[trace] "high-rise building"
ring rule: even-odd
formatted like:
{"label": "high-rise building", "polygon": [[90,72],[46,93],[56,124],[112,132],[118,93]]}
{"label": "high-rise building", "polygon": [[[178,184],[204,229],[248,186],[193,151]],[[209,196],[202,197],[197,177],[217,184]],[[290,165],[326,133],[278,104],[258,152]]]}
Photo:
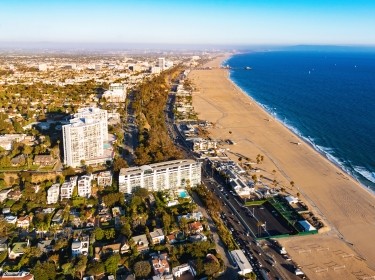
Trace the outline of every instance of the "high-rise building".
{"label": "high-rise building", "polygon": [[101,125],[101,133],[104,141],[108,141],[108,114],[106,110],[103,110],[99,108],[93,107],[84,107],[77,110],[79,111],[72,116],[76,119],[91,119],[100,121]]}
{"label": "high-rise building", "polygon": [[95,160],[104,155],[104,141],[108,141],[107,111],[96,108],[85,108],[78,110],[78,113],[74,114],[74,118],[70,120],[70,124],[62,126],[63,136],[64,158],[64,164],[74,167],[82,166],[83,161],[88,164],[93,163],[99,163]]}
{"label": "high-rise building", "polygon": [[165,58],[161,57],[162,58],[158,58],[158,66],[162,72],[165,68]]}
{"label": "high-rise building", "polygon": [[131,194],[135,189],[139,187],[148,189],[150,191],[161,191],[165,190],[183,188],[188,185],[195,186],[201,182],[201,163],[194,160],[186,159],[188,160],[178,160],[163,162],[137,167],[124,168],[120,170],[119,179],[119,191],[125,193]]}

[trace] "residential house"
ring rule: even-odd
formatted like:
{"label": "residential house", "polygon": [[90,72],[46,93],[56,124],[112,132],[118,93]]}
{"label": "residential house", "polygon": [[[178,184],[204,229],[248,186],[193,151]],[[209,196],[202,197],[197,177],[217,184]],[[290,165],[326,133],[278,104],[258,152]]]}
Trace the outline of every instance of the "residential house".
{"label": "residential house", "polygon": [[103,207],[103,208],[99,210],[98,217],[99,215],[99,221],[103,223],[103,222],[107,222],[111,220],[112,218],[112,216],[110,212],[109,208]]}
{"label": "residential house", "polygon": [[167,253],[162,253],[164,254],[160,254],[153,256],[151,261],[152,263],[152,267],[155,275],[158,276],[159,276],[171,273],[170,272],[170,267],[168,261],[168,257]]}
{"label": "residential house", "polygon": [[203,226],[200,222],[196,221],[197,222],[189,223],[188,225],[189,231],[191,234],[195,234],[199,233],[203,231]]}
{"label": "residential house", "polygon": [[32,217],[30,216],[25,216],[23,217],[19,217],[16,223],[16,226],[24,229],[28,229],[32,220]]}
{"label": "residential house", "polygon": [[170,234],[166,236],[166,239],[169,244],[173,244],[177,243],[177,240],[175,234]]}
{"label": "residential house", "polygon": [[186,263],[179,266],[177,266],[172,269],[172,273],[174,277],[179,278],[183,275],[188,274],[190,274],[193,280],[196,274],[195,270],[188,264]]}
{"label": "residential house", "polygon": [[194,213],[189,213],[185,215],[182,215],[178,216],[178,221],[179,221],[183,218],[184,218],[189,221],[192,220],[197,221],[201,221],[203,218],[203,214],[200,212],[192,212]]}
{"label": "residential house", "polygon": [[124,243],[123,241],[120,249],[120,254],[124,254],[130,251],[130,247],[128,242],[126,240]]}
{"label": "residential house", "polygon": [[151,241],[153,245],[157,244],[164,243],[165,239],[164,233],[162,229],[155,229],[154,231],[150,232]]}
{"label": "residential house", "polygon": [[60,184],[56,183],[58,184],[53,184],[47,191],[47,204],[53,204],[57,203],[59,198]]}
{"label": "residential house", "polygon": [[12,166],[17,166],[24,165],[26,164],[27,156],[23,154],[19,154],[21,155],[18,155],[12,158],[11,161]]}
{"label": "residential house", "polygon": [[58,160],[54,159],[52,155],[36,155],[34,158],[33,164],[35,165],[46,166],[53,166],[57,161]]}
{"label": "residential house", "polygon": [[92,186],[91,187],[92,176],[90,175],[82,175],[78,181],[78,195],[82,197],[86,197],[87,198],[91,196]]}
{"label": "residential house", "polygon": [[17,201],[22,197],[22,192],[19,190],[13,190],[9,192],[7,196],[7,198],[12,200]]}
{"label": "residential house", "polygon": [[13,244],[9,251],[8,258],[11,260],[13,260],[23,255],[26,248],[27,248],[30,246],[29,241],[28,239],[27,242],[17,242]]}
{"label": "residential house", "polygon": [[63,210],[61,209],[59,209],[54,215],[51,220],[52,225],[53,224],[56,224],[57,225],[62,223],[63,221]]}
{"label": "residential house", "polygon": [[115,244],[111,244],[96,246],[94,249],[94,259],[98,261],[102,258],[101,257],[118,253],[120,253],[121,247],[121,243],[113,243]]}
{"label": "residential house", "polygon": [[15,272],[11,272],[7,271],[8,272],[4,272],[0,277],[0,280],[34,280],[34,276],[28,272],[19,271]]}
{"label": "residential house", "polygon": [[0,203],[4,202],[8,197],[8,193],[12,190],[10,189],[3,189],[5,190],[1,190],[0,193]]}
{"label": "residential house", "polygon": [[85,237],[81,237],[81,239],[77,239],[72,242],[71,249],[72,253],[72,257],[76,257],[80,255],[87,255],[89,251],[89,237],[87,236],[83,236]]}
{"label": "residential house", "polygon": [[146,234],[142,234],[144,235],[133,236],[132,239],[133,240],[138,252],[147,252],[149,249],[149,243]]}
{"label": "residential house", "polygon": [[195,242],[207,241],[207,237],[203,234],[202,233],[199,233],[189,236],[189,241],[194,243]]}
{"label": "residential house", "polygon": [[46,239],[48,240],[40,240],[37,245],[37,246],[41,251],[42,252],[46,254],[48,254],[52,252],[53,252],[53,246],[54,240]]}
{"label": "residential house", "polygon": [[6,217],[4,218],[7,223],[16,224],[17,220],[17,216],[11,215],[6,215],[8,216],[4,216]]}

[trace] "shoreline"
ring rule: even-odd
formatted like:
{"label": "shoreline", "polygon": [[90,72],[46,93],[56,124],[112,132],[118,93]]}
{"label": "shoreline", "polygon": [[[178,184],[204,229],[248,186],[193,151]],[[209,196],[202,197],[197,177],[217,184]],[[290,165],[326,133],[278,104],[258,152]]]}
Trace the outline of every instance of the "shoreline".
{"label": "shoreline", "polygon": [[[294,131],[289,127],[282,121],[276,117],[269,111],[264,107],[265,106],[254,99],[254,98],[238,85],[235,81],[231,79],[229,69],[225,69],[227,72],[227,77],[228,81],[234,85],[237,89],[239,91],[253,102],[257,104],[260,108],[274,120],[278,122],[286,128],[291,133],[295,135],[300,141],[309,146],[322,156],[323,158],[327,160],[342,171],[346,175],[350,177],[360,185],[360,187],[367,191],[371,195],[375,197],[375,191],[370,187],[365,185],[361,181],[348,171],[344,169],[344,167],[330,159],[324,152],[316,148],[313,143],[306,140],[302,134],[300,135]],[[222,64],[230,59],[235,55],[243,53],[236,53],[227,57],[220,66],[225,66]]]}
{"label": "shoreline", "polygon": [[[277,178],[283,185],[292,179],[296,182],[293,192],[299,191],[303,201],[307,202],[312,210],[318,214],[327,228],[332,229],[325,233],[321,233],[311,239],[321,239],[325,241],[329,238],[333,239],[336,247],[351,251],[360,258],[366,259],[366,267],[370,266],[375,269],[375,250],[367,245],[375,234],[375,202],[374,195],[354,178],[331,161],[301,137],[295,133],[273,116],[235,83],[231,80],[228,69],[217,68],[210,70],[192,70],[189,76],[199,91],[193,95],[193,104],[200,118],[210,121],[216,125],[209,131],[213,138],[231,137],[238,144],[230,147],[232,151],[254,156],[258,153],[265,155],[266,161],[262,164],[262,168],[266,175],[270,176],[270,170],[277,170]],[[206,65],[219,67],[221,62],[228,60],[231,55],[219,56]],[[300,140],[304,145],[290,145]],[[234,133],[223,137],[229,131]],[[298,240],[292,237],[292,244]],[[264,121],[270,118],[274,121]],[[232,159],[238,160],[232,155]],[[375,271],[371,270],[372,276]]]}

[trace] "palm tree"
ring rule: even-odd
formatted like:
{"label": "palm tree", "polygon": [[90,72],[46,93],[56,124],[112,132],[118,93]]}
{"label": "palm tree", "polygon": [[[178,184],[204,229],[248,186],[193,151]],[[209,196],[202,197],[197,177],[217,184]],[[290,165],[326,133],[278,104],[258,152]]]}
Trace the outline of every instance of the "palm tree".
{"label": "palm tree", "polygon": [[295,186],[295,182],[294,181],[290,181],[290,186],[293,188]]}

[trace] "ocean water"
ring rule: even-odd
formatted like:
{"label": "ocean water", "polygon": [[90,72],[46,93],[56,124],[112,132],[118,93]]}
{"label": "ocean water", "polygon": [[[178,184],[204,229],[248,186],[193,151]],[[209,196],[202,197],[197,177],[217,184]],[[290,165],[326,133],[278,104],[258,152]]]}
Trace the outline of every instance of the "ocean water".
{"label": "ocean water", "polygon": [[[367,187],[375,191],[375,51],[362,51],[347,49],[343,51],[276,51],[258,52],[234,55],[224,63],[232,68],[230,72],[230,78],[245,92],[290,129],[312,145],[317,150]],[[252,70],[245,70],[248,65]]]}

